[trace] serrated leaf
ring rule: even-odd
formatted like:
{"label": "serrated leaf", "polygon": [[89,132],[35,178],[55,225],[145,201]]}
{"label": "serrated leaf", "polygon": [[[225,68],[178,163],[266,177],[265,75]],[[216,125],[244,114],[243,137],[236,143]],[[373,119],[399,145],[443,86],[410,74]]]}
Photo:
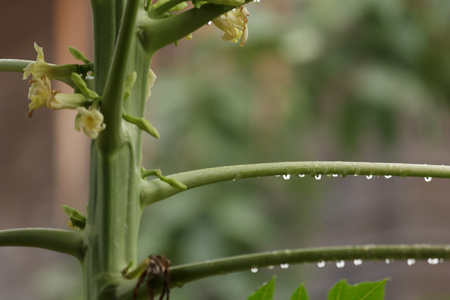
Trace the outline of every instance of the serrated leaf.
{"label": "serrated leaf", "polygon": [[303,282],[295,291],[291,297],[290,300],[309,300],[308,296],[304,287],[304,286]]}
{"label": "serrated leaf", "polygon": [[340,281],[334,286],[333,286],[328,295],[328,300],[383,300],[385,292],[385,284],[388,279],[383,280],[375,282],[366,282],[358,284],[352,285],[348,285],[345,279]]}
{"label": "serrated leaf", "polygon": [[260,288],[253,294],[246,299],[248,300],[273,300],[274,298],[275,281],[275,277],[273,277],[270,281],[265,284]]}

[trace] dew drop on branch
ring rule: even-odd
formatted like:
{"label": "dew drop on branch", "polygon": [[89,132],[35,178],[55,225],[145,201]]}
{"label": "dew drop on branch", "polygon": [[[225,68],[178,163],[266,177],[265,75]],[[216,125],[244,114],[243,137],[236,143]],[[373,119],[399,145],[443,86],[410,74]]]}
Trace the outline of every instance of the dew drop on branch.
{"label": "dew drop on branch", "polygon": [[304,178],[305,176],[305,174],[300,174],[298,175],[300,178]]}
{"label": "dew drop on branch", "polygon": [[284,181],[285,180],[289,180],[290,179],[290,175],[288,174],[284,175],[283,176]]}
{"label": "dew drop on branch", "polygon": [[430,258],[427,260],[430,265],[436,265],[440,262],[439,258]]}
{"label": "dew drop on branch", "polygon": [[410,266],[414,265],[416,262],[416,260],[412,258],[407,260],[407,264]]}
{"label": "dew drop on branch", "polygon": [[388,179],[392,178],[392,175],[385,175],[385,178]]}
{"label": "dew drop on branch", "polygon": [[272,270],[275,268],[273,267],[275,266],[271,265],[267,267],[268,270]]}
{"label": "dew drop on branch", "polygon": [[343,268],[345,265],[345,261],[343,260],[339,260],[341,261],[336,262],[336,267],[339,268]]}
{"label": "dew drop on branch", "polygon": [[321,268],[325,267],[326,263],[325,261],[322,261],[318,262],[317,266],[320,268]]}
{"label": "dew drop on branch", "polygon": [[259,4],[261,0],[254,0],[252,1],[256,4]]}
{"label": "dew drop on branch", "polygon": [[252,267],[251,270],[251,272],[255,274],[256,273],[257,273],[259,269],[256,267]]}
{"label": "dew drop on branch", "polygon": [[332,174],[332,177],[336,178],[337,177],[340,175],[336,174]]}
{"label": "dew drop on branch", "polygon": [[321,178],[321,174],[318,174],[314,176],[316,180],[320,180]]}
{"label": "dew drop on branch", "polygon": [[288,269],[289,268],[289,264],[287,263],[283,264],[281,264],[280,267],[282,269]]}
{"label": "dew drop on branch", "polygon": [[385,260],[386,265],[387,264],[391,264],[392,261],[388,258],[386,259]]}
{"label": "dew drop on branch", "polygon": [[425,182],[430,182],[432,179],[432,177],[424,177]]}
{"label": "dew drop on branch", "polygon": [[373,178],[373,175],[367,175],[366,178],[370,180],[371,179]]}
{"label": "dew drop on branch", "polygon": [[363,261],[360,259],[355,259],[353,262],[355,266],[359,266],[362,265]]}

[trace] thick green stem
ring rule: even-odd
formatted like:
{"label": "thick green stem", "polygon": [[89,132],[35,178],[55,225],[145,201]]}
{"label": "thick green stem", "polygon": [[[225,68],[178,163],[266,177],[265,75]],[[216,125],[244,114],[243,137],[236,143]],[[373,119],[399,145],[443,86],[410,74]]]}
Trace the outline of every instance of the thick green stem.
{"label": "thick green stem", "polygon": [[[281,175],[336,175],[345,176],[349,175],[388,176],[413,177],[444,178],[450,178],[450,166],[438,165],[414,164],[388,163],[352,162],[283,162],[279,163],[269,163],[228,166],[204,169],[175,174],[167,177],[173,178],[186,185],[188,189],[220,182],[250,178]],[[144,181],[141,188],[141,201],[143,206],[159,201],[183,191],[167,185],[158,180],[152,180],[150,181]]]}
{"label": "thick green stem", "polygon": [[[332,247],[313,248],[301,249],[289,249],[236,256],[177,266],[170,268],[171,282],[171,287],[181,287],[187,283],[208,277],[228,274],[233,272],[246,271],[258,272],[258,268],[279,266],[284,269],[293,264],[310,263],[318,263],[320,267],[324,267],[328,263],[337,264],[342,267],[345,265],[345,261],[352,261],[352,263],[359,264],[369,261],[385,261],[389,263],[400,260],[408,260],[408,264],[413,264],[417,260],[426,260],[430,264],[434,265],[450,258],[450,245],[442,245],[417,244],[413,245],[367,245]],[[117,288],[118,294],[118,299],[125,300],[131,300],[134,287],[136,286],[136,280],[125,281]],[[162,285],[162,281],[155,281],[151,288],[157,293],[161,292]],[[141,286],[139,299],[146,299],[146,291],[144,286]]]}
{"label": "thick green stem", "polygon": [[135,22],[140,0],[129,0],[126,6],[119,32],[110,70],[103,95],[102,100],[102,111],[105,120],[106,128],[99,137],[99,146],[102,151],[114,152],[119,148],[123,140],[122,131],[122,117],[124,86],[124,82],[127,75],[126,72],[128,69],[130,52],[132,48],[135,35]]}
{"label": "thick green stem", "polygon": [[94,72],[95,76],[95,91],[100,95],[102,95],[106,84],[114,51],[117,33],[116,28],[116,22],[115,1],[105,0],[91,0],[93,18],[94,40],[94,54],[95,68]]}
{"label": "thick green stem", "polygon": [[26,228],[24,229],[16,229],[0,231],[0,246],[9,246],[32,247],[45,249],[71,255],[80,260],[82,259],[84,252],[84,236],[82,232],[61,230],[42,228]]}

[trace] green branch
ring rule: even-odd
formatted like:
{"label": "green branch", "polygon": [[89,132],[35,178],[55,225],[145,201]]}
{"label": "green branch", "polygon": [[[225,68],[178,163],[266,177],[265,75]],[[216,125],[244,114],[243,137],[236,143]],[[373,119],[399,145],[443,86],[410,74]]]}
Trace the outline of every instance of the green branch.
{"label": "green branch", "polygon": [[171,282],[172,286],[181,286],[186,283],[207,277],[242,271],[250,271],[257,272],[258,268],[266,267],[279,266],[282,268],[288,268],[290,264],[313,263],[321,263],[321,267],[326,263],[330,263],[334,264],[338,263],[343,267],[346,261],[352,261],[352,264],[356,260],[358,265],[368,260],[373,261],[386,261],[391,262],[397,260],[408,260],[408,264],[413,264],[417,260],[427,260],[431,264],[437,264],[443,260],[450,258],[450,245],[442,245],[416,244],[414,245],[370,245],[316,248],[274,251],[252,254],[242,255],[212,260],[205,262],[182,265],[171,268]]}
{"label": "green branch", "polygon": [[0,72],[16,72],[23,73],[25,68],[31,63],[34,63],[35,61],[28,60],[8,59],[0,59]]}
{"label": "green branch", "polygon": [[[450,166],[438,165],[414,164],[388,163],[352,162],[283,162],[279,163],[269,163],[228,166],[197,170],[175,174],[169,177],[179,181],[186,185],[188,189],[220,182],[250,178],[280,175],[309,175],[313,176],[318,175],[339,175],[343,176],[352,175],[390,176],[411,177],[450,178]],[[157,180],[151,180],[142,182],[141,199],[141,205],[145,206],[176,194],[183,191],[166,185]]]}
{"label": "green branch", "polygon": [[[208,277],[226,274],[239,271],[256,272],[260,269],[267,267],[272,268],[276,266],[286,270],[291,264],[311,263],[318,263],[318,267],[324,267],[327,263],[336,265],[340,267],[344,267],[346,262],[351,261],[352,264],[359,265],[367,261],[385,261],[389,263],[400,260],[407,260],[410,265],[420,260],[426,260],[429,264],[434,265],[450,258],[450,245],[441,245],[418,244],[414,245],[372,245],[329,247],[286,250],[282,250],[235,256],[196,263],[175,266],[170,269],[171,284],[171,288],[180,287],[187,283]],[[136,280],[128,280],[121,283],[117,289],[118,299],[125,300],[131,300],[134,289],[136,285]],[[157,293],[161,293],[162,283],[160,280],[155,280],[152,284],[152,289]],[[139,295],[139,299],[146,299],[146,291],[145,284],[142,284]]]}
{"label": "green branch", "polygon": [[103,133],[99,136],[99,146],[105,151],[113,151],[117,150],[121,143],[121,136],[122,108],[124,84],[125,79],[127,75],[126,72],[135,33],[135,22],[140,0],[129,0],[127,2],[119,32],[111,66],[102,99],[102,110],[105,120],[106,128]]}
{"label": "green branch", "polygon": [[[153,20],[147,17],[142,17],[138,20],[139,26],[142,30],[141,41],[145,49],[151,53],[153,53],[160,49],[185,37],[192,33],[214,19],[234,8],[232,6],[209,4],[201,5],[201,8],[192,8],[188,10],[167,18],[157,20]],[[246,4],[252,1],[250,0],[246,0]]]}
{"label": "green branch", "polygon": [[18,229],[4,230],[0,231],[0,246],[8,246],[31,247],[40,248],[71,255],[80,260],[83,258],[83,250],[84,240],[81,232],[51,229],[41,228],[26,228],[24,229]]}

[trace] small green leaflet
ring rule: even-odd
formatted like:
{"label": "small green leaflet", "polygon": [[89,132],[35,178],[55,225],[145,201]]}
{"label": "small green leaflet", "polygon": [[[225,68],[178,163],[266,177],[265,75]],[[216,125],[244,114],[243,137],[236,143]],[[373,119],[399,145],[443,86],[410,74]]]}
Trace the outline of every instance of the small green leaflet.
{"label": "small green leaflet", "polygon": [[291,296],[290,300],[309,300],[308,296],[307,295],[306,291],[304,287],[304,286],[303,282],[296,290],[292,296]]}
{"label": "small green leaflet", "polygon": [[358,284],[352,285],[348,285],[345,279],[338,282],[330,291],[328,295],[328,300],[383,300],[385,292],[385,284],[388,279],[383,280],[375,282],[366,282]]}
{"label": "small green leaflet", "polygon": [[[328,295],[328,300],[383,300],[385,292],[385,285],[388,279],[374,282],[365,282],[353,285],[348,285],[345,279],[340,281],[332,287]],[[275,278],[274,276],[269,282],[265,284],[249,297],[246,300],[274,300]],[[291,297],[290,300],[309,300],[308,296],[304,287],[303,282],[296,290]]]}
{"label": "small green leaflet", "polygon": [[260,288],[253,294],[246,299],[248,300],[273,300],[274,296],[275,282],[275,277],[272,277],[272,279]]}

